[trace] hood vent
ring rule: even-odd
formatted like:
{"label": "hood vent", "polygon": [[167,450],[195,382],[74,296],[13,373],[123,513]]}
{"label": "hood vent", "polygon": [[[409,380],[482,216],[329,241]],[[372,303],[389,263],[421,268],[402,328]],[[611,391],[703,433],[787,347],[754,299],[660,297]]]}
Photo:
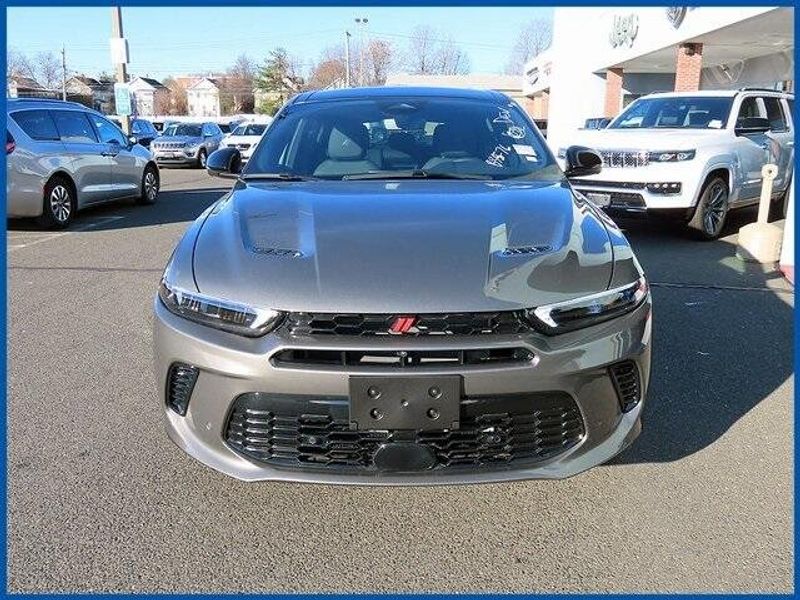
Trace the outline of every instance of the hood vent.
{"label": "hood vent", "polygon": [[260,247],[256,246],[252,248],[254,253],[283,258],[298,258],[304,256],[301,251],[294,249],[279,248],[271,247]]}
{"label": "hood vent", "polygon": [[503,250],[501,254],[504,256],[510,256],[527,255],[540,254],[552,251],[552,247],[548,245],[543,245],[539,246],[526,246],[508,247]]}

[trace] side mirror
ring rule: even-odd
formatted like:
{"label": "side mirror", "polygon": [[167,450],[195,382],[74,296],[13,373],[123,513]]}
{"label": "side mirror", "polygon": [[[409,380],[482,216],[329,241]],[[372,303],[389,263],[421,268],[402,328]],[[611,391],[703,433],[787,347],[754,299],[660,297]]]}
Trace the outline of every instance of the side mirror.
{"label": "side mirror", "polygon": [[746,117],[738,120],[734,129],[736,136],[743,136],[755,134],[761,134],[770,131],[771,125],[769,120],[761,117]]}
{"label": "side mirror", "polygon": [[581,146],[571,146],[566,150],[565,159],[565,174],[567,178],[577,177],[596,174],[601,172],[602,166],[602,158],[596,151],[590,148]]}
{"label": "side mirror", "polygon": [[207,157],[206,168],[209,175],[220,177],[235,177],[241,172],[242,162],[240,151],[236,148],[227,147],[216,150]]}

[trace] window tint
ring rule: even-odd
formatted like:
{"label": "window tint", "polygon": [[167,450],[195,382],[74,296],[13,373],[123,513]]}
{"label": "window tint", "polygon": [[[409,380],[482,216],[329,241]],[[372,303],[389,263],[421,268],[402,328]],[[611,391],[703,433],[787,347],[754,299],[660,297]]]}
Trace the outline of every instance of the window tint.
{"label": "window tint", "polygon": [[59,134],[62,141],[73,143],[96,143],[97,139],[94,131],[90,123],[83,112],[55,110],[51,111]]}
{"label": "window tint", "polygon": [[756,97],[748,97],[743,100],[740,107],[737,121],[741,121],[742,119],[756,117],[763,117],[762,116]]}
{"label": "window tint", "polygon": [[786,131],[788,129],[786,120],[779,99],[775,97],[764,97],[763,100],[766,110],[767,118],[770,122],[770,127],[771,131],[776,132]]}
{"label": "window tint", "polygon": [[11,113],[12,118],[26,134],[35,140],[58,140],[59,136],[54,123],[48,111],[44,110],[29,110]]}
{"label": "window tint", "polygon": [[651,128],[714,129],[722,129],[726,124],[732,103],[732,97],[701,96],[697,97],[685,96],[642,98],[632,104],[607,126],[611,129]]}
{"label": "window tint", "polygon": [[104,143],[110,143],[114,141],[118,142],[121,146],[127,146],[128,141],[123,132],[109,121],[97,115],[91,115],[92,122],[97,129],[101,140]]}

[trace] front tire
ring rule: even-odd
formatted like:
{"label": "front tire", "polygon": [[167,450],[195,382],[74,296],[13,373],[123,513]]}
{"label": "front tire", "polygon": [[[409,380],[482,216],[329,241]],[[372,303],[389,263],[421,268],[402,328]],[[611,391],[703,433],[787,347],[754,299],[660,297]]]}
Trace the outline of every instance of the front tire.
{"label": "front tire", "polygon": [[727,181],[722,176],[715,176],[707,181],[701,193],[693,217],[688,221],[688,226],[698,238],[705,240],[717,239],[723,230],[729,209],[729,193]]}
{"label": "front tire", "polygon": [[201,148],[198,153],[197,164],[198,168],[204,169],[206,167],[207,155],[205,148]]}
{"label": "front tire", "polygon": [[77,203],[71,183],[64,177],[53,177],[45,187],[43,197],[43,213],[37,220],[38,224],[44,228],[51,229],[65,229],[70,225],[77,208]]}
{"label": "front tire", "polygon": [[160,181],[157,169],[152,165],[147,165],[143,173],[141,189],[141,194],[139,198],[137,198],[137,203],[143,205],[150,205],[155,203],[158,197]]}

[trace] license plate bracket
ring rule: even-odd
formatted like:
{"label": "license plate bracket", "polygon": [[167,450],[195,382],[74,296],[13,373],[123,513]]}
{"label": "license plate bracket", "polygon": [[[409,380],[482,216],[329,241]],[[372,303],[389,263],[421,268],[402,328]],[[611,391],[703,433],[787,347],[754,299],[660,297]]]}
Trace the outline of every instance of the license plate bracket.
{"label": "license plate bracket", "polygon": [[364,430],[408,430],[457,429],[459,425],[462,379],[460,375],[448,376],[351,376],[349,380],[350,402],[350,428]]}

